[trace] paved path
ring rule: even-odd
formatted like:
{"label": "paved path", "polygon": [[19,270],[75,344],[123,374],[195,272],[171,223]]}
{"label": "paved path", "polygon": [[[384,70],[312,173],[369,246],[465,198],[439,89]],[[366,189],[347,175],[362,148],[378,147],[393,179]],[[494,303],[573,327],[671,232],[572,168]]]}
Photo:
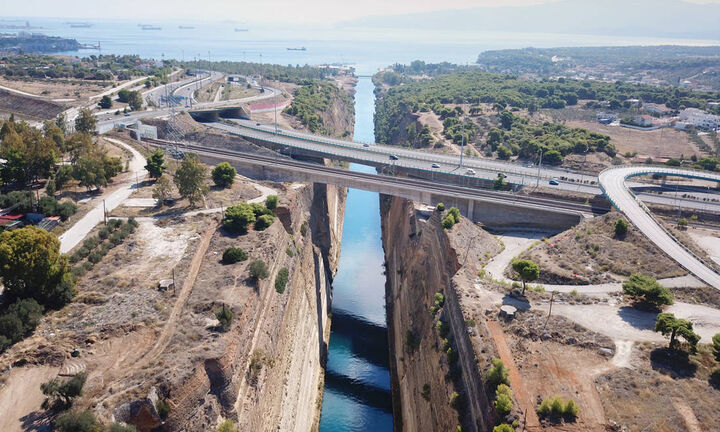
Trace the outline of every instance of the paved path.
{"label": "paved path", "polygon": [[[67,253],[83,240],[97,224],[103,221],[103,199],[105,202],[105,207],[108,213],[118,206],[130,196],[136,187],[136,176],[126,176],[126,178],[121,184],[119,188],[107,192],[96,199],[96,206],[64,233],[59,238],[61,243],[60,250],[61,253]],[[129,173],[137,173],[138,179],[144,179],[148,174],[144,167],[145,163],[145,159],[140,153],[130,146],[118,140],[111,138],[104,138],[107,140],[126,149],[132,153],[133,157],[129,164]]]}
{"label": "paved path", "polygon": [[647,210],[645,206],[638,201],[625,183],[626,179],[637,176],[652,174],[657,174],[700,179],[720,182],[720,175],[707,172],[670,168],[646,166],[633,166],[627,167],[611,168],[599,173],[599,184],[605,195],[617,209],[621,212],[644,234],[663,251],[682,266],[707,284],[720,290],[720,275],[703,262],[691,252],[674,239],[653,217]]}

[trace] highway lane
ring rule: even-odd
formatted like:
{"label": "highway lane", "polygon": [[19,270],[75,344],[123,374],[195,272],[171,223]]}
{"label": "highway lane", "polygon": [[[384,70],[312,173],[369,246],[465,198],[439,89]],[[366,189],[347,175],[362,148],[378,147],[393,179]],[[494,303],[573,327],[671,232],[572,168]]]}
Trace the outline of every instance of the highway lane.
{"label": "highway lane", "polygon": [[620,212],[624,214],[636,227],[669,256],[674,259],[682,266],[704,282],[720,290],[720,275],[698,257],[682,245],[658,223],[647,209],[634,195],[625,184],[626,179],[640,175],[657,174],[707,180],[720,182],[720,175],[707,172],[660,167],[641,166],[621,167],[608,169],[600,173],[599,182],[606,196]]}

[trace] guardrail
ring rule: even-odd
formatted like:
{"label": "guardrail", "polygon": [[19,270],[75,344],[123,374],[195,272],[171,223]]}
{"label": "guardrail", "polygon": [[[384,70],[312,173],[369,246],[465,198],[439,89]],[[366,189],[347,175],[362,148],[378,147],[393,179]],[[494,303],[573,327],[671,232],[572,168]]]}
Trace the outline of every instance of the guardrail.
{"label": "guardrail", "polygon": [[[707,171],[696,170],[674,169],[663,166],[647,165],[649,166],[634,166],[638,168],[642,167],[643,169],[639,171],[629,173],[623,176],[622,186],[631,197],[652,220],[677,244],[707,268],[720,276],[720,271],[713,264],[706,261],[685,245],[674,235],[654,216],[650,210],[632,191],[625,183],[628,178],[646,175],[652,175],[657,174],[688,178],[694,178],[720,182],[720,176],[716,175],[708,176]],[[621,207],[609,196],[600,182],[598,182],[603,193],[616,209],[624,213]],[[616,168],[609,168],[601,172],[599,178],[605,172],[613,170],[620,170],[634,167]],[[697,173],[697,175],[686,175],[679,171],[691,171]]]}

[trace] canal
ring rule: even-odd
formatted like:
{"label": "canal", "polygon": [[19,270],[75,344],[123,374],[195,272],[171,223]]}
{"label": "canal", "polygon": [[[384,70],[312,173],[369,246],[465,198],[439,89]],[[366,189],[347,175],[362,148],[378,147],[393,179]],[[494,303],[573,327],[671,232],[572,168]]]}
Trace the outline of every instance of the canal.
{"label": "canal", "polygon": [[[393,430],[393,424],[385,307],[385,294],[384,255],[382,247],[379,202],[379,194],[350,188],[348,194],[338,271],[333,283],[332,323],[320,425],[320,431],[367,431],[380,432]],[[373,122],[374,104],[373,84],[369,78],[360,78],[356,88],[354,139],[373,143],[374,139],[374,126]],[[374,168],[353,164],[349,168],[355,171],[374,172]]]}

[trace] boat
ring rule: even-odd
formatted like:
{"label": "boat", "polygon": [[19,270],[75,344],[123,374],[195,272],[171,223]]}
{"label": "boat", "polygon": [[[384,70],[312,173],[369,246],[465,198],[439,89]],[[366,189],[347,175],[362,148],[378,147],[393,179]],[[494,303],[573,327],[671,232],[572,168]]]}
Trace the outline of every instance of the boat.
{"label": "boat", "polygon": [[247,32],[250,31],[246,28],[235,28],[234,31],[237,32]]}
{"label": "boat", "polygon": [[287,50],[292,51],[307,51],[306,47],[294,48],[292,48],[288,47]]}
{"label": "boat", "polygon": [[162,30],[162,27],[158,26],[150,25],[142,25],[140,26],[142,30]]}
{"label": "boat", "polygon": [[191,26],[185,26],[181,25],[177,27],[180,29],[184,29],[182,30],[191,29],[195,29],[195,27]]}
{"label": "boat", "polygon": [[93,24],[88,22],[70,22],[68,23],[71,28],[89,28],[93,26]]}

